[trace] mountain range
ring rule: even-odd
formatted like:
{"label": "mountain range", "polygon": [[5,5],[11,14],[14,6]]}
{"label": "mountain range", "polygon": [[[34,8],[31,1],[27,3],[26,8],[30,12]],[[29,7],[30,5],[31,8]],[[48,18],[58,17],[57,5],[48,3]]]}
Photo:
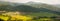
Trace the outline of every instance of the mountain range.
{"label": "mountain range", "polygon": [[[33,2],[21,3],[17,3],[5,2],[0,2],[0,5],[4,5],[2,6],[0,6],[0,10],[13,11],[17,11],[28,12],[32,12],[34,16],[34,14],[38,15],[35,13],[39,13],[37,14],[40,15],[38,14],[43,15],[44,12],[47,16],[49,14],[50,15],[51,14],[56,15],[60,15],[60,8],[56,7],[58,6],[52,5],[51,5],[43,3],[39,3]],[[6,4],[5,5],[5,3],[6,3]],[[46,14],[46,12],[47,12],[47,13]]]}

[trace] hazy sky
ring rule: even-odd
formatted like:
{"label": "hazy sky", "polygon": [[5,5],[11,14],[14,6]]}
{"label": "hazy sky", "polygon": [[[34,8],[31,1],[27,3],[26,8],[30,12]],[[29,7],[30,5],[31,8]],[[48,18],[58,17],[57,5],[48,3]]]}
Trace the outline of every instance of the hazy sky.
{"label": "hazy sky", "polygon": [[0,1],[4,1],[15,2],[20,2],[18,3],[23,2],[24,3],[25,2],[32,1],[36,2],[40,2],[50,4],[60,4],[60,0],[0,0]]}

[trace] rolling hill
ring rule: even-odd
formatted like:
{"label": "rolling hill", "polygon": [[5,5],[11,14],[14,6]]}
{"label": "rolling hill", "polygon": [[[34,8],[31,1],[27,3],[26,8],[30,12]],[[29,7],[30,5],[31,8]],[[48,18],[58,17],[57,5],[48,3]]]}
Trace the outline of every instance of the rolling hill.
{"label": "rolling hill", "polygon": [[[38,16],[56,16],[60,15],[60,9],[59,11],[60,8],[56,7],[52,5],[41,3],[30,2],[26,3],[15,3],[3,2],[8,4],[6,5],[3,4],[3,6],[0,6],[0,10],[5,11],[18,11],[27,13],[29,13],[25,15],[27,15]],[[31,13],[32,12],[32,14],[28,14]]]}

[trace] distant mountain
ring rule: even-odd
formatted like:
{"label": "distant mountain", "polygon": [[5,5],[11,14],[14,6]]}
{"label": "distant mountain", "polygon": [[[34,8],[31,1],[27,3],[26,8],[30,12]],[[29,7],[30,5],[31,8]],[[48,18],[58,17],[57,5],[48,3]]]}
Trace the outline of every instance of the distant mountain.
{"label": "distant mountain", "polygon": [[[7,2],[3,2],[7,4],[6,5],[2,4],[5,6],[0,6],[0,10],[12,11],[19,11],[26,12],[30,12],[37,13],[38,12],[40,14],[44,13],[49,14],[51,13],[55,15],[56,14],[57,15],[58,14],[59,16],[60,12],[60,8],[57,7],[52,5],[41,3],[32,2],[24,3],[13,3]],[[1,3],[2,3],[2,2],[1,1]],[[46,13],[47,12],[49,13]]]}
{"label": "distant mountain", "polygon": [[60,8],[60,4],[56,4],[55,6]]}
{"label": "distant mountain", "polygon": [[25,3],[18,3],[8,2],[0,1],[0,5],[7,5],[14,6],[23,5]]}
{"label": "distant mountain", "polygon": [[60,12],[59,8],[60,10],[60,8],[56,7],[56,6],[43,3],[39,3],[33,2],[28,2],[25,4],[33,7],[40,8],[42,8],[40,7],[45,8],[51,10]]}

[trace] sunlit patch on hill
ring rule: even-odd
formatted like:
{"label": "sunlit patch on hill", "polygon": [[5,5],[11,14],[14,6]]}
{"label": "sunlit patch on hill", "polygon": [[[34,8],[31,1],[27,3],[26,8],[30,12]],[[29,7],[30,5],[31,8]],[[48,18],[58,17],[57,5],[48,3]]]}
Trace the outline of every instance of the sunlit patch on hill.
{"label": "sunlit patch on hill", "polygon": [[0,17],[1,19],[8,20],[8,19],[13,20],[18,20],[27,21],[28,19],[28,21],[32,20],[32,17],[24,16],[20,14],[22,13],[16,12],[9,12],[7,13],[3,13]]}

